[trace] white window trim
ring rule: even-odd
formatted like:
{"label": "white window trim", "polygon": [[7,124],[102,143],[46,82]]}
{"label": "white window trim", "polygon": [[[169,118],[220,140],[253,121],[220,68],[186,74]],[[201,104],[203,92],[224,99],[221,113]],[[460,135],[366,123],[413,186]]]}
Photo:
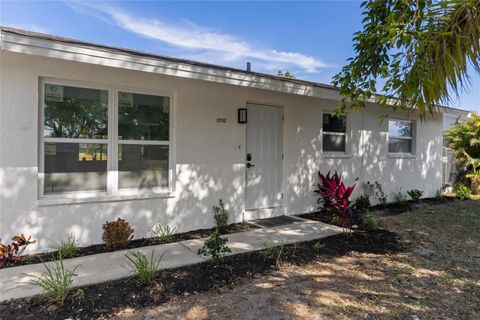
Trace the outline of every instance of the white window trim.
{"label": "white window trim", "polygon": [[[332,132],[323,130],[323,115],[327,114],[332,116],[335,112],[335,110],[323,110],[322,115],[322,122],[321,131],[322,143],[321,148],[323,157],[338,158],[347,158],[351,157],[349,146],[350,140],[349,134],[350,130],[350,124],[348,112],[344,113],[346,124],[345,128],[345,132]],[[345,136],[345,151],[324,151],[324,134],[335,135],[340,135]]]}
{"label": "white window trim", "polygon": [[[171,197],[175,196],[175,169],[176,165],[174,123],[176,108],[176,93],[167,91],[151,90],[102,84],[91,82],[78,81],[48,78],[40,78],[39,85],[39,138],[38,153],[39,157],[38,186],[38,193],[39,205],[53,205],[86,202],[98,202]],[[108,94],[108,139],[48,138],[44,138],[44,88],[45,84],[61,85],[101,90],[107,90]],[[107,191],[82,191],[44,195],[44,142],[102,143],[107,145]],[[118,140],[118,91],[133,93],[153,95],[170,97],[169,137],[169,141]],[[168,188],[127,189],[118,190],[118,144],[169,145]]]}
{"label": "white window trim", "polygon": [[[416,158],[416,121],[411,119],[399,118],[390,118],[387,122],[387,157],[394,158]],[[411,136],[409,137],[402,136],[390,135],[389,130],[389,121],[407,121],[411,123]],[[405,140],[411,140],[411,152],[390,152],[389,150],[390,138]]]}

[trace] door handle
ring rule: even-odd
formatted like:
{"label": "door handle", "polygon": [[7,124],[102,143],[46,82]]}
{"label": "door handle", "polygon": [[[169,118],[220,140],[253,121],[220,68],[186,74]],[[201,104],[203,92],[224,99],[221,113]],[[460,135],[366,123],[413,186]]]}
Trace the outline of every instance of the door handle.
{"label": "door handle", "polygon": [[255,165],[248,163],[246,164],[247,168],[254,167]]}

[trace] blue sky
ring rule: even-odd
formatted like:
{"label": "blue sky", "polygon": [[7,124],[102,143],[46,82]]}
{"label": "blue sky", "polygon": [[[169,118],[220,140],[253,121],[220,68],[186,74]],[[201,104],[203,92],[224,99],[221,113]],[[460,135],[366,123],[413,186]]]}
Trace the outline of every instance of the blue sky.
{"label": "blue sky", "polygon": [[[361,28],[361,16],[360,1],[315,1],[305,2],[267,1],[259,2],[249,1],[235,2],[229,1],[195,2],[177,1],[112,1],[108,2],[26,1],[0,1],[0,24],[9,26],[100,43],[235,67],[244,68],[247,61],[252,61],[252,70],[275,74],[280,70],[289,70],[298,78],[328,83],[352,55],[352,34]],[[472,84],[469,92],[464,92],[451,106],[480,111],[480,77],[472,72]]]}

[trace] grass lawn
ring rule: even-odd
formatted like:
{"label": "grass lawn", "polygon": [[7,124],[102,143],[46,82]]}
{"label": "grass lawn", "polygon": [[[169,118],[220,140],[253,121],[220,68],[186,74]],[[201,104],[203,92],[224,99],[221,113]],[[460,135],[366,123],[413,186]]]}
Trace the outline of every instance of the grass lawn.
{"label": "grass lawn", "polygon": [[124,309],[117,313],[117,318],[140,319],[350,319],[427,319],[480,319],[480,201],[466,200],[433,205],[421,204],[411,211],[395,215],[379,217],[381,227],[397,233],[405,247],[403,252],[392,254],[377,254],[352,252],[343,256],[323,257],[302,266],[282,265],[278,270],[243,282],[229,289],[219,288],[208,292],[181,297],[156,307],[139,310]]}

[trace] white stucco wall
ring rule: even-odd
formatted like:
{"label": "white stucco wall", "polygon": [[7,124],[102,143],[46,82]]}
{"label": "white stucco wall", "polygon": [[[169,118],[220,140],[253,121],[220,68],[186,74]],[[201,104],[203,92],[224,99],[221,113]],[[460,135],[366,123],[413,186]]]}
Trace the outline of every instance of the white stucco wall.
{"label": "white stucco wall", "polygon": [[[127,219],[135,230],[136,237],[142,237],[157,223],[168,224],[179,232],[212,226],[211,207],[220,197],[227,203],[233,221],[241,221],[244,217],[245,189],[245,151],[246,125],[237,124],[237,109],[251,102],[284,106],[284,209],[259,212],[245,217],[279,214],[298,214],[315,209],[314,184],[317,180],[317,171],[338,170],[349,184],[359,177],[356,194],[362,193],[360,186],[363,181],[379,181],[388,195],[399,187],[405,191],[412,188],[424,189],[426,197],[432,195],[442,184],[442,117],[430,118],[423,122],[412,116],[416,123],[416,156],[408,158],[392,158],[387,155],[387,121],[379,122],[380,109],[372,105],[362,112],[348,112],[348,155],[343,157],[327,157],[321,154],[322,111],[336,108],[336,101],[156,74],[0,51],[0,238],[5,239],[16,233],[25,233],[40,241],[29,250],[46,250],[52,241],[73,231],[82,245],[101,242],[102,223],[121,217]],[[176,154],[176,192],[171,198],[123,200],[48,205],[38,200],[39,97],[39,77],[64,79],[143,89],[176,92],[176,108],[174,122],[175,147],[170,151]],[[216,123],[216,118],[227,118],[227,123]],[[409,118],[405,113],[394,116]]]}

